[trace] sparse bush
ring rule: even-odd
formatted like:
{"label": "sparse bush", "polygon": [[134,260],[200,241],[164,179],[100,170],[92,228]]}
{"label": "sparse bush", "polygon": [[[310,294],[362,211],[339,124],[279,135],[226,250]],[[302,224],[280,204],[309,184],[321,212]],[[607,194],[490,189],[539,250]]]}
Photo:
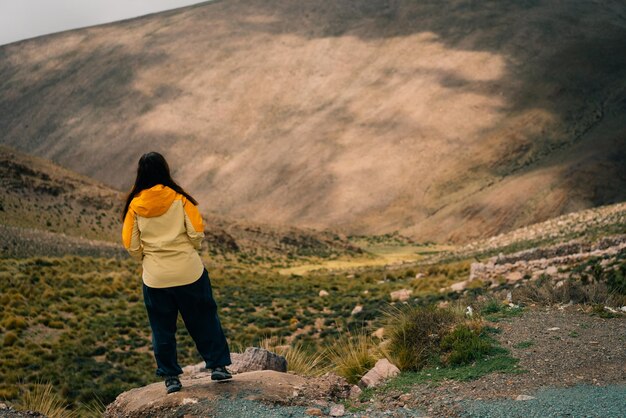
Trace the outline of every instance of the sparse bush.
{"label": "sparse bush", "polygon": [[546,305],[561,303],[603,304],[614,305],[619,305],[624,302],[626,298],[617,292],[610,290],[606,282],[593,280],[584,282],[584,281],[570,278],[558,284],[549,279],[526,283],[518,288],[514,289],[512,293],[514,300],[524,303],[536,303]]}

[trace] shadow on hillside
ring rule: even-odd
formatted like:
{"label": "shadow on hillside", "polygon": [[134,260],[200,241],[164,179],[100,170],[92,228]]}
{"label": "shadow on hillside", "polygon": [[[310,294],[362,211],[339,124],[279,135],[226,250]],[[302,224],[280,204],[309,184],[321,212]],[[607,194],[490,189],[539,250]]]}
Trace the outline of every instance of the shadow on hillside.
{"label": "shadow on hillside", "polygon": [[[490,176],[497,179],[515,173],[564,164],[563,160],[551,159],[556,150],[572,150],[566,158],[574,162],[559,183],[569,183],[572,191],[594,205],[626,200],[626,124],[614,120],[626,120],[626,5],[620,1],[593,2],[580,0],[559,3],[535,0],[442,1],[438,0],[287,1],[235,0],[212,2],[116,24],[121,31],[155,25],[138,40],[139,48],[130,53],[120,42],[98,47],[87,53],[77,50],[62,56],[54,66],[41,62],[13,65],[7,50],[21,47],[22,43],[0,49],[0,79],[9,80],[0,86],[0,131],[9,133],[1,142],[27,151],[47,155],[66,163],[70,158],[87,159],[93,176],[118,186],[131,176],[136,157],[149,145],[159,150],[169,150],[172,144],[188,140],[175,133],[139,130],[136,119],[160,106],[192,93],[171,82],[149,91],[142,88],[137,75],[160,67],[176,73],[177,59],[164,51],[168,48],[188,48],[200,58],[222,42],[232,49],[255,47],[246,44],[252,35],[263,34],[269,38],[255,38],[260,49],[276,35],[290,35],[306,40],[353,38],[383,50],[386,41],[428,33],[448,51],[482,53],[502,59],[502,76],[479,80],[464,76],[460,65],[450,69],[415,67],[375,69],[377,81],[388,86],[393,78],[395,88],[425,74],[454,94],[473,94],[494,100],[492,106],[503,119],[535,110],[550,118],[550,129],[521,135],[519,131],[544,122],[535,115],[503,130],[500,123],[493,123],[474,133],[458,132],[459,149],[469,134],[493,146],[501,154],[487,165],[481,155],[462,155],[470,169],[457,175],[460,185],[473,167],[487,167]],[[315,114],[326,116],[312,140],[319,141],[336,133],[333,126],[358,126],[375,138],[409,132],[418,140],[424,135],[422,122],[402,113],[365,121],[350,111],[350,97],[341,103],[321,103]],[[298,216],[321,205],[333,204],[323,199],[332,193],[333,181],[326,169],[333,162],[332,144],[315,150],[315,156],[296,156],[305,161],[313,157],[320,176],[311,176],[309,188],[325,192],[302,202]],[[285,175],[302,172],[302,163],[282,160],[269,189],[255,188],[252,198],[269,194]],[[294,136],[295,150],[304,139],[297,137],[297,122],[267,129],[266,136]],[[276,109],[263,109],[271,126],[273,110],[283,118],[305,119],[313,114],[284,108],[277,102]],[[200,32],[208,44],[176,45],[178,35],[188,35]],[[114,158],[130,169],[110,174],[110,166],[100,155]],[[66,33],[39,40],[52,45]],[[467,217],[480,216],[481,208],[468,209]],[[578,161],[576,153],[589,153],[591,159]],[[81,145],[82,141],[92,141],[88,155]],[[28,119],[33,113],[40,119],[31,125]],[[210,171],[204,181],[209,185],[213,175]],[[447,185],[441,185],[440,194],[447,194]],[[62,91],[54,87],[61,83],[68,87]],[[228,59],[229,49],[218,57]],[[237,68],[233,71],[245,72],[250,68]],[[602,170],[612,177],[607,188],[607,177]],[[420,151],[418,144],[410,152]],[[77,129],[72,123],[82,121]]]}
{"label": "shadow on hillside", "polygon": [[[67,161],[81,160],[83,165],[87,163],[92,171],[84,173],[103,180],[110,185],[116,185],[116,180],[105,181],[109,178],[119,178],[121,173],[111,172],[110,160],[102,158],[110,155],[110,150],[117,150],[112,157],[117,161],[125,161],[124,166],[129,168],[122,174],[126,178],[131,178],[137,157],[145,151],[145,141],[154,141],[158,144],[171,144],[175,138],[169,135],[142,137],[135,132],[134,119],[183,93],[174,86],[164,84],[151,91],[142,91],[135,86],[137,72],[162,65],[168,60],[167,54],[146,52],[130,53],[121,45],[113,43],[109,46],[101,46],[89,52],[73,50],[55,58],[51,65],[44,60],[20,66],[0,65],[0,77],[6,77],[12,81],[0,86],[0,131],[16,133],[5,137],[3,143],[32,154],[45,155],[55,161],[62,161],[68,166]],[[29,115],[35,115],[39,120],[32,121]],[[167,146],[155,145],[160,151]],[[54,35],[47,42],[55,43]],[[0,54],[6,55],[6,51],[0,50]]]}
{"label": "shadow on hillside", "polygon": [[[553,131],[539,133],[524,143],[505,148],[497,166],[493,167],[493,176],[507,176],[514,172],[564,163],[549,157],[557,150],[571,148],[584,141],[576,151],[590,154],[589,161],[582,162],[565,171],[562,182],[569,185],[573,193],[596,205],[626,200],[626,99],[626,5],[621,1],[593,2],[589,1],[555,2],[535,0],[507,0],[469,1],[414,0],[312,1],[303,2],[285,1],[246,0],[215,4],[240,32],[260,32],[273,35],[290,34],[308,39],[354,37],[372,43],[424,33],[433,33],[447,48],[462,51],[482,51],[504,57],[507,70],[501,79],[482,81],[464,79],[457,71],[435,71],[435,75],[441,85],[455,90],[489,96],[503,95],[505,104],[498,110],[505,115],[530,109],[543,109],[555,118]],[[381,74],[381,78],[400,77],[407,81],[424,74],[424,68],[416,68],[412,71],[389,69],[389,74]],[[205,19],[212,12],[211,7],[198,9],[198,19]],[[487,127],[482,134],[489,137],[494,127]],[[606,148],[602,156],[590,156],[602,148]]]}

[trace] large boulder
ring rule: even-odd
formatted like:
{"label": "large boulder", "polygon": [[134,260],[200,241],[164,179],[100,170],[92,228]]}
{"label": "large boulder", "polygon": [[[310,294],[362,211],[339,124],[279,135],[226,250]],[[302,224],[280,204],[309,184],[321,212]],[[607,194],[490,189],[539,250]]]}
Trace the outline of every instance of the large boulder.
{"label": "large boulder", "polygon": [[278,404],[283,403],[294,396],[296,392],[306,385],[306,379],[300,376],[268,370],[263,370],[235,375],[232,380],[220,383],[212,381],[209,376],[194,379],[182,377],[183,390],[167,395],[163,381],[122,393],[107,407],[104,417],[145,418],[178,417],[186,414],[192,416],[239,416],[237,410],[225,415],[219,410],[236,401],[249,408],[258,404],[254,403],[242,404],[240,400],[251,401],[258,401],[260,410],[267,410],[263,403]]}

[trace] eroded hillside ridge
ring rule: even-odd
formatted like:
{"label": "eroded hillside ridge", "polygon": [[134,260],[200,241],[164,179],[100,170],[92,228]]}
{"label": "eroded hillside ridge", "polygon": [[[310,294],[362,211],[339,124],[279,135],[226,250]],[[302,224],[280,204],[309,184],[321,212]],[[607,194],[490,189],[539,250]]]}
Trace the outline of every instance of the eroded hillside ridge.
{"label": "eroded hillside ridge", "polygon": [[596,236],[601,236],[615,234],[622,234],[626,232],[626,203],[620,203],[586,210],[568,214],[502,234],[485,239],[469,243],[455,250],[455,254],[459,257],[468,257],[474,255],[488,254],[497,250],[509,252],[516,249],[532,248],[553,243],[564,242],[581,237],[592,239]]}
{"label": "eroded hillside ridge", "polygon": [[238,219],[321,228],[336,227],[349,234],[376,234],[396,231],[419,240],[464,241],[494,235],[570,212],[626,200],[626,101],[626,3],[619,1],[522,2],[511,0],[487,3],[436,1],[299,2],[291,0],[232,0],[205,4],[108,25],[82,29],[0,47],[0,142],[47,158],[120,189],[127,189],[138,157],[149,148],[164,152],[177,169],[175,175],[205,206]]}
{"label": "eroded hillside ridge", "polygon": [[[102,184],[42,159],[0,146],[0,242],[0,257],[10,258],[15,257],[51,256],[55,257],[69,254],[81,256],[118,257],[125,254],[120,242],[122,204],[124,200],[123,194]],[[213,256],[236,255],[253,263],[275,258],[314,257],[326,258],[361,254],[362,250],[349,242],[346,236],[334,232],[249,222],[205,213],[205,252]]]}
{"label": "eroded hillside ridge", "polygon": [[[34,157],[0,146],[0,225],[24,228],[23,232],[14,233],[14,229],[6,229],[8,236],[4,236],[5,245],[10,239],[19,240],[24,239],[25,246],[33,238],[32,229],[43,230],[62,235],[58,239],[60,248],[69,243],[70,237],[78,237],[85,240],[114,241],[119,240],[120,216],[123,198],[122,194],[94,180],[63,168],[43,159]],[[41,245],[53,244],[52,233],[41,237]]]}
{"label": "eroded hillside ridge", "polygon": [[558,284],[561,280],[569,278],[578,267],[579,273],[588,273],[593,277],[593,265],[598,264],[604,270],[618,266],[617,260],[626,258],[626,235],[618,235],[603,238],[594,243],[579,241],[569,242],[543,248],[536,248],[506,255],[502,254],[491,258],[484,263],[471,263],[469,282],[478,279],[492,283],[495,287],[504,282],[513,284],[523,279],[537,280],[543,276],[552,278]]}

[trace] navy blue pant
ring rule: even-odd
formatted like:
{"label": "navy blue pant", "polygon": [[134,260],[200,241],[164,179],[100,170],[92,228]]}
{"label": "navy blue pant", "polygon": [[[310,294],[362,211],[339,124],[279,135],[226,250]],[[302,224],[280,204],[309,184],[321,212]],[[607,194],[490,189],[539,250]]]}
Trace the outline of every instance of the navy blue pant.
{"label": "navy blue pant", "polygon": [[157,376],[176,376],[183,373],[177,361],[176,341],[175,336],[177,319],[179,311],[189,333],[193,339],[200,354],[206,363],[207,369],[231,364],[229,348],[217,313],[217,306],[212,294],[212,289],[206,268],[201,277],[196,281],[187,285],[165,288],[153,288],[143,285],[143,293],[152,333],[153,348],[158,368],[156,372]]}

